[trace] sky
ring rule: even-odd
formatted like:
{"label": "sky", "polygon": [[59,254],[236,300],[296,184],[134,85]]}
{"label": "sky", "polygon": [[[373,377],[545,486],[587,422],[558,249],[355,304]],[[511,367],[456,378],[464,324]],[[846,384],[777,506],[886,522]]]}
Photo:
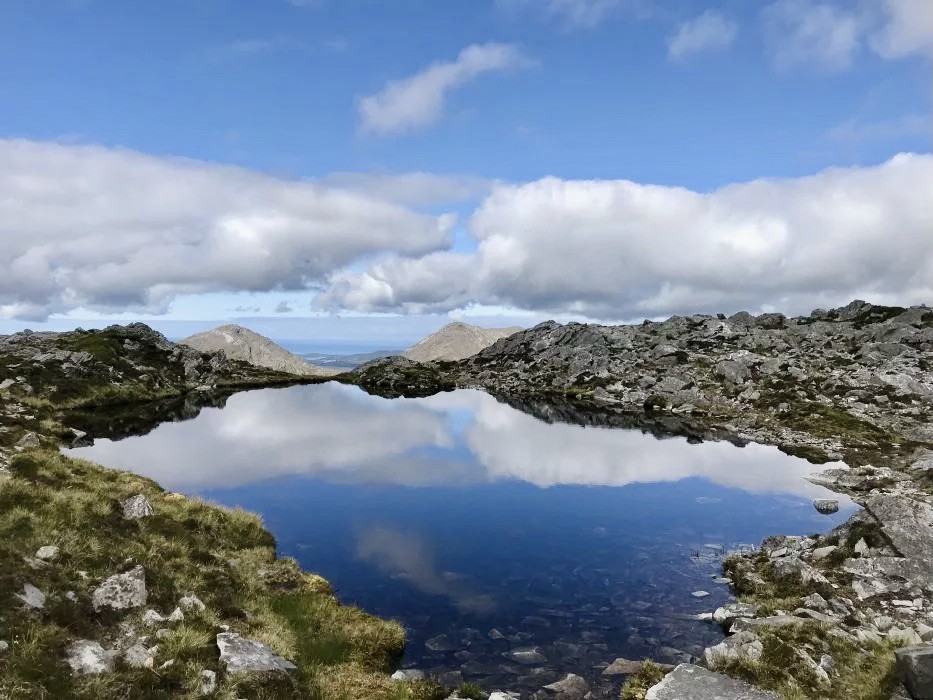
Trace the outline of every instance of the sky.
{"label": "sky", "polygon": [[275,336],[388,339],[401,344],[455,317],[493,325],[528,325],[549,318],[619,322],[679,314],[774,310],[797,314],[862,298],[879,304],[933,303],[933,4],[927,0],[428,0],[387,3],[370,0],[137,0],[2,0],[0,21],[0,332],[144,319],[165,330],[197,330],[234,319]]}

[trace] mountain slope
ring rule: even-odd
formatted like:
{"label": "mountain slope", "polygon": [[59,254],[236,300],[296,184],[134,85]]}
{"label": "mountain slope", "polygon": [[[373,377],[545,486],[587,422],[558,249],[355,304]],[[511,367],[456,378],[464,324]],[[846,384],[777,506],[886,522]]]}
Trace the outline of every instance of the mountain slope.
{"label": "mountain slope", "polygon": [[268,338],[236,324],[227,324],[183,339],[179,343],[204,352],[214,352],[222,350],[229,359],[244,361],[253,365],[293,374],[322,376],[335,373],[331,370],[310,364],[298,356],[286,350]]}
{"label": "mountain slope", "polygon": [[497,328],[484,328],[455,321],[445,326],[402,353],[403,357],[418,362],[426,362],[440,360],[450,361],[468,358],[483,350],[499,340],[522,330],[520,327]]}

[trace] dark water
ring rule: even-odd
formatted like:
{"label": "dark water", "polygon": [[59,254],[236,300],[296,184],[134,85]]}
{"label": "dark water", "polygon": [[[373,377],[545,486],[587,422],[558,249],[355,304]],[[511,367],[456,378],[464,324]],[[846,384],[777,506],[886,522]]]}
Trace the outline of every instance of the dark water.
{"label": "dark water", "polygon": [[[494,687],[535,689],[571,670],[586,677],[609,694],[618,680],[601,677],[600,668],[617,657],[683,661],[722,637],[717,628],[690,618],[729,600],[728,586],[715,582],[722,553],[774,534],[806,534],[831,528],[855,509],[844,498],[839,514],[823,517],[812,508],[811,499],[829,494],[801,477],[818,468],[770,447],[657,438],[639,431],[546,423],[477,391],[459,391],[424,399],[384,400],[340,384],[238,393],[222,408],[206,408],[194,420],[164,424],[144,436],[115,441],[103,439],[72,454],[150,476],[166,487],[260,512],[285,553],[330,579],[341,598],[377,614],[401,620],[410,631],[405,665],[440,671],[461,671],[466,680]],[[545,659],[523,665],[509,658],[508,651],[536,645]]]}

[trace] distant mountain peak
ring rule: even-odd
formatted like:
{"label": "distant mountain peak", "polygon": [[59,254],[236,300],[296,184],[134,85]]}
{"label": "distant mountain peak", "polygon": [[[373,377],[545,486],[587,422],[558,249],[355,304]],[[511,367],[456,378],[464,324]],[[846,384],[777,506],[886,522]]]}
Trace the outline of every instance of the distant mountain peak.
{"label": "distant mountain peak", "polygon": [[224,324],[208,331],[193,335],[180,341],[180,343],[204,352],[223,351],[229,359],[244,361],[254,365],[299,375],[325,375],[334,374],[332,370],[310,364],[300,357],[286,350],[268,338],[245,327],[235,324]]}
{"label": "distant mountain peak", "polygon": [[437,360],[461,360],[476,354],[500,339],[522,330],[520,327],[496,328],[485,328],[454,320],[401,354],[408,359],[418,362],[427,362]]}

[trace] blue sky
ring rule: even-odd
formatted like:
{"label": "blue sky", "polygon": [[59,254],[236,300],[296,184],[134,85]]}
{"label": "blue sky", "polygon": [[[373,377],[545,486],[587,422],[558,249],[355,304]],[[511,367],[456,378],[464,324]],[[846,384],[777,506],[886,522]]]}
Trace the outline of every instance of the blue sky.
{"label": "blue sky", "polygon": [[[221,320],[238,316],[285,316],[466,313],[623,319],[685,311],[781,308],[792,311],[861,294],[883,301],[917,302],[932,297],[933,272],[914,260],[930,250],[929,206],[902,197],[902,185],[930,175],[932,10],[927,0],[779,0],[771,1],[515,0],[386,3],[326,0],[235,1],[9,0],[0,11],[0,140],[16,153],[0,176],[0,197],[11,201],[0,236],[16,242],[0,261],[13,272],[0,290],[2,328],[39,324],[46,318],[147,318]],[[713,284],[731,269],[786,270],[837,245],[844,269],[834,276],[789,274],[768,287],[744,278]],[[879,191],[873,217],[820,211],[827,238],[811,226],[811,198],[840,199],[855,201]],[[661,249],[697,248],[696,270],[657,262],[653,242]],[[150,176],[167,213],[135,204]],[[295,203],[297,182],[327,200],[311,211]],[[78,223],[74,233],[47,221],[32,229],[38,208]],[[192,199],[218,197],[202,212],[171,187],[179,174]],[[151,247],[160,269],[145,268],[133,246]],[[901,254],[878,262],[872,251],[885,240]],[[371,219],[355,220],[370,209],[386,229],[370,241]],[[895,220],[908,231],[891,241],[883,223]],[[235,257],[246,227],[255,250]],[[212,270],[201,278],[191,268],[202,254]],[[590,287],[577,282],[595,264],[598,270]],[[263,256],[280,261],[258,270],[249,265]],[[315,258],[306,265],[285,265],[288,256]],[[333,202],[341,192],[353,193],[352,203]],[[916,154],[910,162],[890,161],[898,153]],[[174,157],[197,160],[193,172]],[[121,191],[122,182],[139,184],[131,194]],[[717,268],[716,251],[732,263]]]}

